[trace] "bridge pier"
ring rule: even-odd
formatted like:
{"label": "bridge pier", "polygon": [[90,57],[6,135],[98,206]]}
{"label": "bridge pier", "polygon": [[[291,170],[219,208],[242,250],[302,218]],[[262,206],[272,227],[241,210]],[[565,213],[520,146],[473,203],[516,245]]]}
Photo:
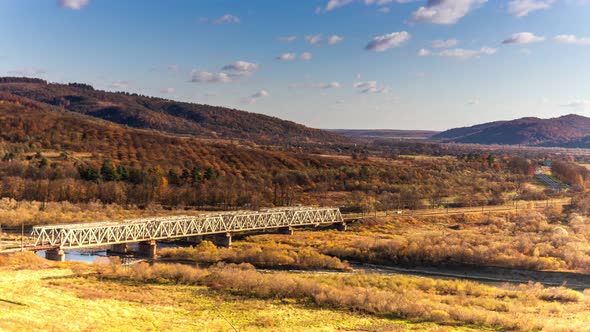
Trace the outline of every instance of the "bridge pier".
{"label": "bridge pier", "polygon": [[186,240],[188,243],[195,244],[195,245],[200,244],[203,240],[203,236],[201,235],[197,235],[199,236],[191,236],[186,238]]}
{"label": "bridge pier", "polygon": [[[333,225],[342,230],[346,229],[345,221],[338,208],[292,207],[285,207],[256,211],[243,211],[239,212],[231,211],[216,213],[201,214],[192,216],[177,216],[137,219],[132,222],[110,223],[95,223],[33,227],[31,237],[36,237],[34,247],[45,247],[56,248],[65,243],[68,249],[72,249],[101,246],[106,243],[118,244],[122,241],[132,241],[140,243],[138,253],[152,258],[157,256],[155,239],[181,238],[198,243],[202,239],[196,235],[214,235],[215,243],[219,246],[230,247],[233,233],[266,230],[288,234],[292,234],[294,230],[288,227],[306,226],[310,227],[327,226]],[[118,245],[110,248],[113,252],[123,253],[128,251],[127,245]],[[54,259],[63,260],[63,253],[58,250],[46,254]]]}
{"label": "bridge pier", "polygon": [[122,243],[124,244],[117,244],[111,245],[109,249],[108,248],[108,252],[118,254],[127,254],[129,250],[128,244],[126,243]]}
{"label": "bridge pier", "polygon": [[294,231],[292,227],[282,227],[278,228],[278,233],[281,234],[289,235],[293,235]]}
{"label": "bridge pier", "polygon": [[345,231],[347,230],[347,226],[346,222],[340,222],[342,223],[337,223],[333,224],[335,228],[339,231]]}
{"label": "bridge pier", "polygon": [[45,258],[49,260],[61,262],[65,262],[65,253],[62,249],[58,248],[54,248],[56,249],[50,249],[45,252]]}
{"label": "bridge pier", "polygon": [[227,232],[228,233],[215,234],[214,241],[215,245],[219,247],[223,247],[227,248],[231,247],[232,239],[232,237],[231,233]]}
{"label": "bridge pier", "polygon": [[139,255],[152,259],[155,259],[157,256],[157,248],[156,241],[154,240],[150,240],[148,241],[144,241],[139,243],[138,246],[138,251]]}

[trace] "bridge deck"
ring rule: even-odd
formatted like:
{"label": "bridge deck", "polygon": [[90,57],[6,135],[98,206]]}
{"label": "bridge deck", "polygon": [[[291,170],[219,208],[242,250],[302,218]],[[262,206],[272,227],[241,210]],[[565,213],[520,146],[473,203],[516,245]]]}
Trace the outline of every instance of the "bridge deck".
{"label": "bridge deck", "polygon": [[320,208],[298,207],[296,208],[280,208],[257,211],[238,211],[203,214],[192,216],[182,216],[151,218],[128,220],[121,222],[107,222],[41,226],[34,227],[31,236],[35,240],[34,247],[47,246],[65,249],[80,248],[154,240],[171,239],[202,235],[280,228],[282,227],[331,224],[345,222],[338,208]]}

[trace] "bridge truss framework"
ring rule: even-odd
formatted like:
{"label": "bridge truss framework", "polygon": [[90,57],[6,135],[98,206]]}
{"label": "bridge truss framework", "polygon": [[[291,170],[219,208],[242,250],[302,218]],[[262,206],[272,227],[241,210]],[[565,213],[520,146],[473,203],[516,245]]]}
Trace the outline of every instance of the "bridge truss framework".
{"label": "bridge truss framework", "polygon": [[216,234],[229,234],[238,232],[285,228],[297,226],[314,226],[336,224],[344,224],[344,220],[338,208],[322,208],[298,207],[296,208],[278,208],[259,211],[241,211],[201,214],[192,216],[182,216],[150,218],[127,220],[120,222],[107,222],[41,226],[34,227],[31,236],[35,241],[34,247],[49,247],[63,249],[70,249],[170,239]]}

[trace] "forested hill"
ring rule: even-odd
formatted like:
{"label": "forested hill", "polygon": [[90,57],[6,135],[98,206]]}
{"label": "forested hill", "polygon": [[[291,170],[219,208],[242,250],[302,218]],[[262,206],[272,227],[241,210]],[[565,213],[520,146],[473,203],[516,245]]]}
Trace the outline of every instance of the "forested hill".
{"label": "forested hill", "polygon": [[335,133],[314,129],[292,122],[269,116],[221,107],[180,102],[122,92],[115,93],[96,90],[90,85],[76,83],[66,84],[56,84],[37,79],[4,77],[0,79],[0,91],[10,94],[27,98],[38,102],[70,111],[141,129],[153,129],[173,134],[188,135],[202,138],[246,140],[261,144],[287,144],[310,143],[332,144],[347,142],[346,138]]}
{"label": "forested hill", "polygon": [[590,118],[572,114],[556,118],[544,119],[531,117],[518,119],[510,121],[503,121],[493,122],[467,127],[451,129],[435,135],[431,138],[436,141],[462,143],[491,144],[545,146],[573,147],[590,148]]}

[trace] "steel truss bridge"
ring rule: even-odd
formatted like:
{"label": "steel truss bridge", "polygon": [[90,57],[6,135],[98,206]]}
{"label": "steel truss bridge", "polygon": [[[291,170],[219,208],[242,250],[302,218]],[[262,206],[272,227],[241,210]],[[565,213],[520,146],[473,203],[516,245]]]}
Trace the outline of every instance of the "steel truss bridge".
{"label": "steel truss bridge", "polygon": [[127,220],[120,222],[106,222],[59,225],[37,226],[32,229],[31,237],[34,241],[34,247],[39,248],[71,249],[170,239],[216,234],[226,234],[230,237],[231,233],[271,229],[289,229],[298,226],[340,225],[346,227],[344,220],[338,208],[326,208],[296,207],[294,208],[279,208],[256,211],[239,211],[201,214],[192,216],[179,216],[150,218]]}

